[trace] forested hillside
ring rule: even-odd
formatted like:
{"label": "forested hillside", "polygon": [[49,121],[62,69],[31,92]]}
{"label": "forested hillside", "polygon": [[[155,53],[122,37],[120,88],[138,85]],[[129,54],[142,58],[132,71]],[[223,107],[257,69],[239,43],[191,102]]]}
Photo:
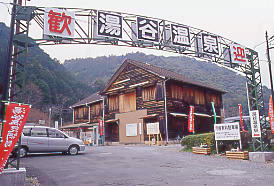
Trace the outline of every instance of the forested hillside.
{"label": "forested hillside", "polygon": [[[25,103],[31,104],[35,107],[40,109],[44,111],[48,111],[48,107],[55,108],[60,111],[60,109],[67,108],[76,102],[92,93],[94,91],[90,88],[85,83],[79,82],[75,75],[66,70],[66,68],[56,60],[51,58],[41,49],[37,46],[29,48],[27,61],[26,66],[26,96]],[[9,28],[4,25],[6,24],[0,23],[0,74],[1,72],[0,79],[2,83],[3,77],[3,72],[4,66],[6,59],[7,48],[9,35]]]}
{"label": "forested hillside", "polygon": [[[78,79],[97,89],[99,89],[113,74],[119,67],[126,58],[131,59],[162,67],[185,75],[194,79],[227,91],[228,93],[224,95],[224,104],[226,117],[239,115],[237,105],[241,103],[243,107],[244,114],[248,114],[246,94],[246,81],[244,76],[237,72],[219,66],[213,63],[198,60],[184,56],[172,57],[167,57],[150,55],[146,55],[142,53],[132,53],[124,56],[115,56],[91,58],[66,60],[64,64],[67,69],[76,75]],[[266,102],[268,100],[270,91],[264,86]]]}

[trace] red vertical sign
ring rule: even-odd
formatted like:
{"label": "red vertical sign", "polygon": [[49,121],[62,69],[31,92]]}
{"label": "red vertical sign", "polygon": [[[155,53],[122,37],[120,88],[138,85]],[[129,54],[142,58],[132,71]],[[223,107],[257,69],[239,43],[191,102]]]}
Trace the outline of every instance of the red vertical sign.
{"label": "red vertical sign", "polygon": [[240,121],[241,127],[243,132],[248,132],[244,129],[243,122],[242,113],[242,109],[241,104],[238,104],[239,111]]}
{"label": "red vertical sign", "polygon": [[270,96],[269,103],[269,108],[268,113],[270,125],[272,133],[274,133],[274,120],[273,105],[272,96]]}
{"label": "red vertical sign", "polygon": [[190,132],[194,132],[194,106],[190,106],[190,108],[188,120],[188,131]]}
{"label": "red vertical sign", "polygon": [[9,103],[6,108],[5,119],[3,122],[3,129],[2,134],[3,140],[1,144],[0,145],[0,153],[1,151],[0,158],[0,175],[3,170],[10,154],[18,140],[20,136],[26,122],[30,109],[30,105],[24,105],[13,103]]}
{"label": "red vertical sign", "polygon": [[103,120],[99,119],[99,132],[100,136],[103,136],[104,134],[104,124]]}

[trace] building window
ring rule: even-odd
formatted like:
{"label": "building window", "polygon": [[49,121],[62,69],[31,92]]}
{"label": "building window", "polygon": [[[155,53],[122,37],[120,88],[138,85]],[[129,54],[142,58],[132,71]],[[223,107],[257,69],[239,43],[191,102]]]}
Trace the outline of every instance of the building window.
{"label": "building window", "polygon": [[97,116],[101,114],[102,107],[102,103],[96,103],[98,104],[91,105],[91,115],[93,116]]}
{"label": "building window", "polygon": [[136,109],[136,93],[134,92],[130,92],[132,93],[123,94],[119,96],[119,110],[120,112],[124,112],[135,111]]}
{"label": "building window", "polygon": [[82,107],[78,108],[75,108],[75,118],[78,119],[88,119],[88,114],[89,108],[87,107]]}
{"label": "building window", "polygon": [[204,92],[201,90],[195,90],[195,104],[200,105],[204,105],[205,103],[205,99]]}
{"label": "building window", "polygon": [[156,94],[156,87],[155,86],[151,87],[143,88],[142,95],[143,101],[146,101],[155,100]]}
{"label": "building window", "polygon": [[171,96],[172,98],[182,100],[183,98],[183,92],[182,87],[175,85],[171,85]]}
{"label": "building window", "polygon": [[193,104],[194,104],[194,90],[192,88],[188,87],[184,87],[183,90],[183,99],[186,103]]}
{"label": "building window", "polygon": [[109,106],[109,110],[111,111],[115,111],[119,109],[119,98],[116,94],[115,96],[109,96],[108,101],[109,105],[107,106]]}

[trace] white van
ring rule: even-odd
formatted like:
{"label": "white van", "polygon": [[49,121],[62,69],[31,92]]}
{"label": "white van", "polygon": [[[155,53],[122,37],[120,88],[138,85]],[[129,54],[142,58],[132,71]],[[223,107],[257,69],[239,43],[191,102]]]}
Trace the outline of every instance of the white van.
{"label": "white van", "polygon": [[79,151],[84,151],[85,149],[85,145],[84,145],[82,140],[76,138],[70,137],[61,131],[57,129],[43,126],[25,126],[22,133],[21,140],[20,157],[22,157],[26,156],[28,152],[32,153],[51,152],[60,152],[67,153],[71,155],[77,155]]}

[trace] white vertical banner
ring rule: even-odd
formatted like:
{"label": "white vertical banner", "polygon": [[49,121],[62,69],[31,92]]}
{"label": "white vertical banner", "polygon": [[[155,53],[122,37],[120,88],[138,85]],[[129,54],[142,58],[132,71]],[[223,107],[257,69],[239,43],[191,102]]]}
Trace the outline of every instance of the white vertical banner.
{"label": "white vertical banner", "polygon": [[142,123],[139,123],[139,134],[142,135]]}
{"label": "white vertical banner", "polygon": [[250,111],[250,120],[252,133],[252,137],[254,138],[261,137],[260,121],[259,111],[257,110],[252,110],[254,111]]}
{"label": "white vertical banner", "polygon": [[55,121],[55,128],[58,129],[58,121]]}

